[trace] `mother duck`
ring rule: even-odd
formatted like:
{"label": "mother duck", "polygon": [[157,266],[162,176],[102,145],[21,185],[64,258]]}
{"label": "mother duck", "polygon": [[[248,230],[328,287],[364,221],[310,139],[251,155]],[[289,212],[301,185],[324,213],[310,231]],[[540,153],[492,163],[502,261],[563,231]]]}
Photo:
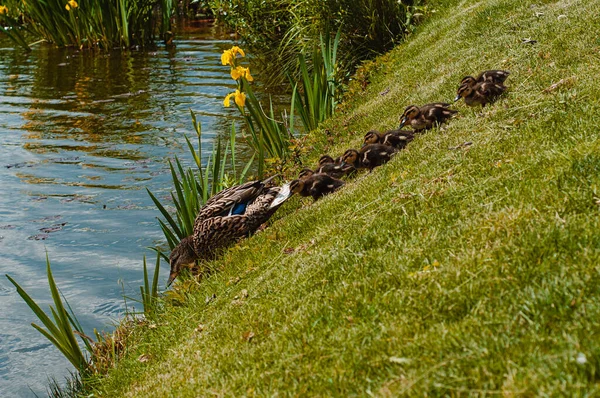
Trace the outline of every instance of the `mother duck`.
{"label": "mother duck", "polygon": [[193,234],[181,240],[179,244],[172,250],[169,260],[171,269],[168,284],[173,281],[184,267],[192,267],[196,260],[213,260],[221,250],[233,244],[238,240],[253,233],[274,214],[277,209],[292,195],[288,184],[278,187],[271,184],[274,177],[261,181],[253,181],[229,188],[211,197],[199,211],[194,223]]}

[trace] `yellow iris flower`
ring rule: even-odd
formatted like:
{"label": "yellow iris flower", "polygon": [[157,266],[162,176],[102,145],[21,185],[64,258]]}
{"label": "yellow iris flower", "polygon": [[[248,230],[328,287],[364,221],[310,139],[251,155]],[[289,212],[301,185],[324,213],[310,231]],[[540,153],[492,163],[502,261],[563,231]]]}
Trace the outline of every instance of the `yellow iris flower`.
{"label": "yellow iris flower", "polygon": [[0,15],[6,14],[7,16],[8,12],[8,7],[6,6],[0,6]]}
{"label": "yellow iris flower", "polygon": [[244,52],[241,48],[237,46],[233,46],[230,50],[225,50],[221,56],[221,59],[222,65],[229,65],[233,67],[234,65],[234,61],[236,57],[237,54],[239,54],[243,57],[245,57],[245,53]]}
{"label": "yellow iris flower", "polygon": [[232,65],[233,67],[233,62],[234,56],[231,50],[225,50],[221,56],[221,59],[222,65]]}
{"label": "yellow iris flower", "polygon": [[74,0],[69,0],[65,7],[65,8],[68,12],[69,11],[78,7],[78,3]]}
{"label": "yellow iris flower", "polygon": [[235,57],[236,54],[240,54],[243,57],[245,57],[245,53],[244,52],[241,48],[237,46],[233,46],[230,50]]}
{"label": "yellow iris flower", "polygon": [[244,108],[246,97],[245,93],[241,92],[237,90],[233,93],[231,93],[226,96],[223,103],[225,107],[230,107],[231,105],[230,101],[231,97],[234,97],[234,100],[237,105]]}
{"label": "yellow iris flower", "polygon": [[231,73],[231,75],[232,79],[237,80],[241,78],[239,77],[245,77],[249,82],[253,81],[253,78],[250,73],[249,68],[239,66],[235,68],[232,68]]}

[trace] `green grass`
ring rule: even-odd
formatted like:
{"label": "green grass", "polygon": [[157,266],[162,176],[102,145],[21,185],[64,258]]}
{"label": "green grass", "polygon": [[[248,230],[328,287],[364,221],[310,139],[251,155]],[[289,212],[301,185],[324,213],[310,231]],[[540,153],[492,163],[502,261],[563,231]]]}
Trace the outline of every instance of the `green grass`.
{"label": "green grass", "polygon": [[[315,148],[309,160],[314,163],[323,151],[337,155],[350,146],[358,147],[366,130],[395,127],[405,105],[452,99],[461,77],[489,68],[509,69],[509,91],[500,101],[482,112],[458,104],[461,114],[444,129],[421,135],[389,164],[355,180],[338,193],[313,204],[295,199],[280,210],[270,228],[228,250],[223,259],[209,265],[219,271],[184,293],[179,290],[155,325],[134,329],[125,358],[104,378],[92,381],[96,396],[329,396],[550,395],[600,395],[600,147],[598,125],[600,94],[597,77],[600,72],[600,0],[531,1],[491,0],[453,0],[439,6],[436,16],[422,25],[410,39],[370,66],[366,91],[354,88],[343,110],[325,125],[333,134],[315,133],[307,144]],[[552,84],[571,78],[555,90],[544,92]],[[521,44],[523,38],[536,39],[536,45]]]}

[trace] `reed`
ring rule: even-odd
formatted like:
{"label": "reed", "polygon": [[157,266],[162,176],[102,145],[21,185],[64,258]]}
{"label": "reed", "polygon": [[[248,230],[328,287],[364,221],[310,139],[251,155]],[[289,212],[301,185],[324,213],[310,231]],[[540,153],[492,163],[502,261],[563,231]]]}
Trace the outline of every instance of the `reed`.
{"label": "reed", "polygon": [[305,131],[307,132],[317,129],[319,124],[334,114],[337,103],[337,94],[340,83],[337,77],[338,68],[337,61],[337,52],[342,30],[338,30],[336,36],[332,39],[329,34],[320,36],[320,45],[314,48],[312,54],[312,70],[310,71],[303,53],[298,54],[298,61],[302,85],[300,90],[288,70],[288,78],[293,88],[292,102],[300,117]]}
{"label": "reed", "polygon": [[[24,1],[12,12],[18,16],[26,30],[37,39],[42,39],[61,47],[70,46],[81,48],[96,48],[108,50],[117,47],[143,46],[154,42],[157,35],[164,37],[171,27],[170,23],[174,8],[173,0],[93,0],[76,2],[76,0],[46,0],[44,1]],[[26,48],[23,38],[12,32],[6,34],[19,45]]]}
{"label": "reed", "polygon": [[17,292],[46,328],[32,322],[32,326],[51,342],[69,361],[82,376],[88,373],[88,359],[80,347],[77,341],[76,335],[80,337],[88,353],[93,353],[92,341],[85,335],[81,326],[66,300],[64,304],[52,274],[50,263],[48,257],[46,258],[48,282],[51,294],[54,304],[49,306],[52,316],[52,320],[15,280],[6,274],[7,279],[16,287]]}

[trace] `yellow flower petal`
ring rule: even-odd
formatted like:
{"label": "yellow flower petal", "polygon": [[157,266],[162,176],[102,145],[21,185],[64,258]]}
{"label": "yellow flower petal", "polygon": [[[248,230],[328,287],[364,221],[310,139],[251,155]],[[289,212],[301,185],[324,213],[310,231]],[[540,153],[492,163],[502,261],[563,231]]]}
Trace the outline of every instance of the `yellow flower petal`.
{"label": "yellow flower petal", "polygon": [[238,90],[236,90],[235,94],[234,92],[235,98],[235,102],[238,106],[242,107],[246,106],[245,105],[246,96],[245,93],[241,92]]}
{"label": "yellow flower petal", "polygon": [[68,0],[68,6],[69,4],[71,8],[74,9],[78,7],[78,3],[74,0],[70,0],[69,2]]}
{"label": "yellow flower petal", "polygon": [[236,94],[234,93],[229,93],[225,98],[223,103],[225,107],[229,107],[231,106],[230,102],[230,98]]}
{"label": "yellow flower petal", "polygon": [[235,68],[232,68],[231,72],[231,76],[233,80],[237,80],[242,76],[244,75],[244,69],[246,68],[239,66]]}
{"label": "yellow flower petal", "polygon": [[8,13],[8,7],[6,6],[0,6],[0,15],[5,14],[7,15]]}
{"label": "yellow flower petal", "polygon": [[245,57],[245,53],[244,52],[241,48],[237,46],[233,46],[230,51],[231,51],[233,56],[237,55],[235,54],[239,54],[243,57]]}
{"label": "yellow flower petal", "polygon": [[222,65],[232,65],[233,67],[233,61],[234,55],[231,50],[225,50],[221,56],[221,59]]}
{"label": "yellow flower petal", "polygon": [[68,3],[65,7],[66,10],[69,11],[70,11],[71,8],[70,7]]}
{"label": "yellow flower petal", "polygon": [[250,72],[249,68],[245,68],[245,78],[250,82],[252,82],[254,80],[250,73]]}

